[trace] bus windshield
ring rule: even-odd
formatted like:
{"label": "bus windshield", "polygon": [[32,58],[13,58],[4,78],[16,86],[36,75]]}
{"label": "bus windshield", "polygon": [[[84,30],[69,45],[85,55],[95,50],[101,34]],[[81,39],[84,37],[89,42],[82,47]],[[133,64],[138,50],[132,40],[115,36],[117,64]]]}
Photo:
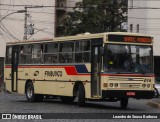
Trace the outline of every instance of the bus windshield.
{"label": "bus windshield", "polygon": [[130,45],[122,45],[110,44],[106,44],[104,47],[104,56],[103,61],[104,67],[104,71],[110,73],[141,73],[139,74],[153,73],[153,68],[152,64],[153,58],[153,54],[152,47],[150,46],[144,46]]}

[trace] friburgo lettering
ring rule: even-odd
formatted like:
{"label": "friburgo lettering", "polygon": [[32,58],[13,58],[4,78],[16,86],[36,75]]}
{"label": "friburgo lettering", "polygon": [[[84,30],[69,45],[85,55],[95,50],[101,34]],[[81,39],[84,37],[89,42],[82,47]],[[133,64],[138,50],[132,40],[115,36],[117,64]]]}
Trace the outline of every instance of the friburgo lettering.
{"label": "friburgo lettering", "polygon": [[62,71],[45,71],[45,76],[50,77],[62,77]]}

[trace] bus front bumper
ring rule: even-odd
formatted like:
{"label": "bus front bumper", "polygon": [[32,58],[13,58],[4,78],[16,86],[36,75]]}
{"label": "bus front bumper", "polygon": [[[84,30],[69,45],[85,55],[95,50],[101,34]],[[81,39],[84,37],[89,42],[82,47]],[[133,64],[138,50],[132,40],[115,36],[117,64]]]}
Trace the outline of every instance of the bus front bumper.
{"label": "bus front bumper", "polygon": [[110,98],[116,98],[120,99],[126,97],[140,99],[150,99],[154,98],[154,91],[143,91],[129,90],[120,90],[122,91],[116,90],[102,90],[102,97],[103,99]]}

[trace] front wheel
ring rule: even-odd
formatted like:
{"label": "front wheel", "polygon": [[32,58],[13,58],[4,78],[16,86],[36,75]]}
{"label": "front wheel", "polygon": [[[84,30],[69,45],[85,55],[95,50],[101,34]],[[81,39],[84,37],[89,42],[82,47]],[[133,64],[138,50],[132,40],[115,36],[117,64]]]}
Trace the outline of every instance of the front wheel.
{"label": "front wheel", "polygon": [[122,98],[120,102],[120,105],[122,109],[126,109],[128,104],[128,98]]}
{"label": "front wheel", "polygon": [[159,93],[157,89],[155,87],[154,93],[154,97],[157,98],[159,97]]}
{"label": "front wheel", "polygon": [[29,102],[42,101],[43,99],[43,95],[39,95],[34,93],[34,87],[32,82],[31,82],[27,83],[27,85],[25,91],[26,97],[28,102],[29,100]]}

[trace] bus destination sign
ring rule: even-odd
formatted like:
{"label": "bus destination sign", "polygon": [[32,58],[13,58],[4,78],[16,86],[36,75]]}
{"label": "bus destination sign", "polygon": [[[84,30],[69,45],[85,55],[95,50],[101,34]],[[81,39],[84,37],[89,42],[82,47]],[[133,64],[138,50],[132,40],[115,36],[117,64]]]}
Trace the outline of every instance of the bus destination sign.
{"label": "bus destination sign", "polygon": [[108,41],[121,42],[136,43],[152,43],[152,37],[142,36],[134,36],[130,35],[132,36],[128,35],[115,35],[111,34],[109,35],[108,36]]}

